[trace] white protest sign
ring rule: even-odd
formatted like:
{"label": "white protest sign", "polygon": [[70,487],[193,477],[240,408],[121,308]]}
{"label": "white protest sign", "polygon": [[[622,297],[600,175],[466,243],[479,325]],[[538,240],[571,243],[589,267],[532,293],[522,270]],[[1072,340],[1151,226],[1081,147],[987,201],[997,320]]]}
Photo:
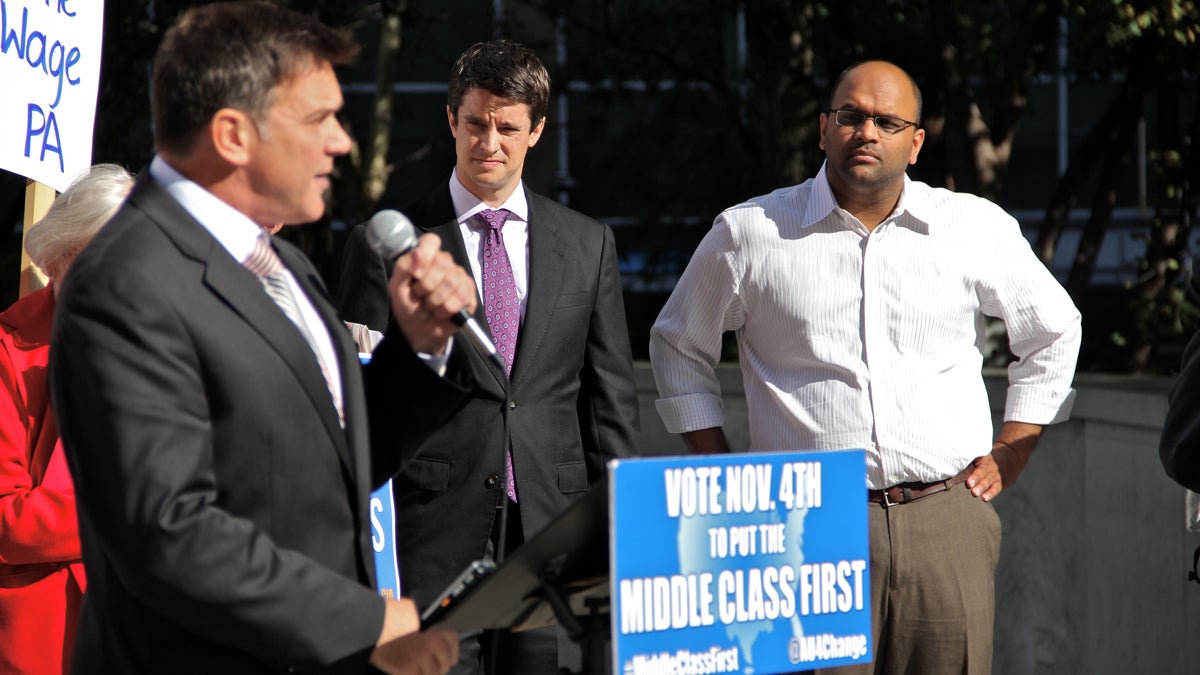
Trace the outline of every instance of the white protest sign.
{"label": "white protest sign", "polygon": [[0,98],[0,167],[62,191],[79,172],[91,164],[93,131],[100,67],[104,0],[0,0],[0,87],[5,92]]}

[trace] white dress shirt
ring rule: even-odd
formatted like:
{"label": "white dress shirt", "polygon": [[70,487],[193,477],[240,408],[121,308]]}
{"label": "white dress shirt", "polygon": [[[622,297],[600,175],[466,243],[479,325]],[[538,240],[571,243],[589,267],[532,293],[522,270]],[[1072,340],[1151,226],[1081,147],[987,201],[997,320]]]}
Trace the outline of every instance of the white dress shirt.
{"label": "white dress shirt", "polygon": [[[528,239],[529,209],[523,184],[522,182],[513,193],[498,209],[509,209],[510,214],[502,230],[504,244],[511,264],[519,303],[519,310],[522,321],[526,313],[528,290]],[[456,170],[448,183],[451,197],[477,288],[482,289],[482,244],[486,228],[478,223],[474,216],[480,212],[492,208],[469,192],[460,182]]]}
{"label": "white dress shirt", "polygon": [[993,433],[982,368],[986,316],[1003,318],[1016,361],[1010,367],[1004,420],[1044,425],[1066,419],[1073,402],[1072,380],[1081,337],[1080,314],[1063,288],[1033,253],[1014,219],[990,201],[906,180],[896,211],[872,231],[836,204],[823,167],[815,178],[726,209],[703,239],[651,331],[650,355],[660,395],[656,405],[668,431],[678,433],[723,426],[724,418],[714,366],[719,360],[722,332],[735,330],[748,405],[752,450],[866,449],[868,488],[878,489],[909,481],[931,482],[955,475],[973,459],[990,452]]}
{"label": "white dress shirt", "polygon": [[[150,174],[218,241],[240,265],[249,255],[262,228],[236,209],[181,174],[160,157],[156,155],[149,168]],[[343,391],[339,362],[328,330],[306,294],[286,266],[284,272],[309,333],[313,337],[328,370],[329,386]]]}

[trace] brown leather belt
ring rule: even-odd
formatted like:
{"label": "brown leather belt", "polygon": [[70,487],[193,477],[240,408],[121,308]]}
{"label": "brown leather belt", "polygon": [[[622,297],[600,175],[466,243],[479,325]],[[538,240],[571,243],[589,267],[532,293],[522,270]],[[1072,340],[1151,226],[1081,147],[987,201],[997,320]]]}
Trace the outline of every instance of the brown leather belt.
{"label": "brown leather belt", "polygon": [[913,482],[902,483],[882,490],[868,490],[868,501],[881,504],[888,507],[912,502],[924,497],[944,491],[964,482],[974,468],[973,464],[968,466],[958,474],[946,480],[931,483]]}

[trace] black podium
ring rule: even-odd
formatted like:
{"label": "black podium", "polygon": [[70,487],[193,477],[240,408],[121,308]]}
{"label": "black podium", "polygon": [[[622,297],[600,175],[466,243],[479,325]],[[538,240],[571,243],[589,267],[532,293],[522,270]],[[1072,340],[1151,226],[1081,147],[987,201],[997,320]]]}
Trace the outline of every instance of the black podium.
{"label": "black podium", "polygon": [[609,674],[610,613],[608,483],[606,478],[595,484],[591,490],[534,537],[523,544],[489,574],[481,575],[450,598],[423,630],[450,630],[465,633],[487,630],[525,630],[559,623],[570,637],[582,646],[584,674],[591,675]]}

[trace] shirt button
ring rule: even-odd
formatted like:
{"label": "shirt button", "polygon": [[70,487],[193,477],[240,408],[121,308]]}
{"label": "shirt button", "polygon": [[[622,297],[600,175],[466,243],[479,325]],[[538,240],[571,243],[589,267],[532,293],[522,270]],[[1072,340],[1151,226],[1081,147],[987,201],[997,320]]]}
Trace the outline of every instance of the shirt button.
{"label": "shirt button", "polygon": [[494,488],[499,484],[499,480],[497,475],[494,474],[487,477],[484,482],[485,488],[490,489]]}
{"label": "shirt button", "polygon": [[508,406],[510,410],[513,410],[517,408],[517,404],[513,401],[508,401]]}

